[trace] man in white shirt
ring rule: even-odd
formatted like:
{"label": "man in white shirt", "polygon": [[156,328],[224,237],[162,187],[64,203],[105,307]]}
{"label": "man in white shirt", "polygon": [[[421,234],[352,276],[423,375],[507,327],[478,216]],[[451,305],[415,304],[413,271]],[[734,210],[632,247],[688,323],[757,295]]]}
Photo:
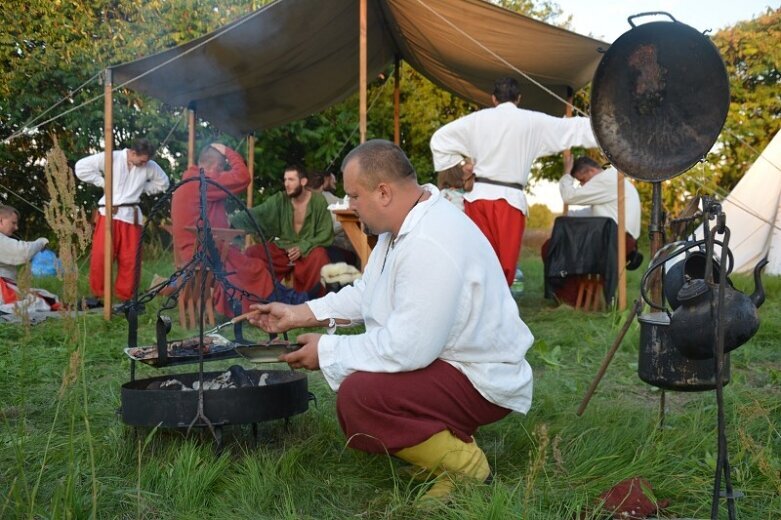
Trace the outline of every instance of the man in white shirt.
{"label": "man in white shirt", "polygon": [[[605,170],[594,160],[583,155],[573,162],[565,164],[565,172],[558,183],[563,202],[568,205],[587,206],[579,209],[569,209],[568,216],[580,216],[609,217],[618,223],[618,197],[617,193],[618,173],[616,169],[612,167]],[[627,253],[636,249],[636,241],[639,237],[641,225],[641,205],[639,195],[636,189],[629,179],[624,179],[625,207],[625,222],[626,230],[632,240],[627,246]]]}
{"label": "man in white shirt", "polygon": [[[299,327],[328,326],[331,333],[337,324],[365,322],[366,332],[356,335],[301,334],[297,339],[302,348],[281,358],[294,368],[320,369],[331,387],[337,391],[337,412],[350,446],[363,451],[392,454],[438,476],[444,473],[484,480],[491,474],[485,455],[471,436],[478,427],[498,420],[514,410],[525,414],[532,401],[532,371],[524,356],[534,340],[506,286],[496,255],[479,229],[432,185],[419,186],[413,166],[398,146],[384,140],[371,140],[349,152],[342,165],[346,193],[364,225],[380,234],[361,279],[337,292],[295,307],[277,303],[258,306],[259,316],[250,320],[268,332],[280,332]],[[438,499],[450,493],[452,482],[442,475],[427,494]]]}
{"label": "man in white shirt", "polygon": [[445,125],[434,133],[430,141],[435,171],[442,171],[470,158],[474,161],[475,184],[473,189],[465,195],[465,212],[485,234],[499,259],[508,285],[512,285],[518,260],[528,207],[524,192],[533,161],[542,156],[560,152],[573,146],[597,147],[588,118],[557,118],[538,112],[517,108],[521,97],[518,83],[514,78],[505,77],[496,81],[492,98],[495,106],[475,112]]}
{"label": "man in white shirt", "polygon": [[[143,216],[139,207],[140,195],[145,194],[154,194],[166,191],[169,186],[169,179],[159,165],[151,159],[155,153],[155,147],[146,139],[137,139],[130,148],[113,152],[112,182],[113,214],[112,224],[113,256],[117,262],[117,273],[115,285],[115,292],[120,300],[129,300],[133,295],[135,287],[135,271],[141,267],[137,264],[139,242],[142,230]],[[104,248],[105,194],[99,201],[100,208],[94,230],[90,268],[90,287],[95,297],[102,298],[104,291]],[[75,174],[81,180],[103,189],[105,182],[104,175],[105,153],[101,152],[76,161]]]}
{"label": "man in white shirt", "polygon": [[0,205],[0,312],[13,312],[14,307],[21,304],[29,311],[48,311],[56,301],[55,295],[41,290],[32,290],[25,299],[20,298],[21,294],[16,284],[17,268],[31,260],[35,254],[43,250],[48,243],[48,239],[42,237],[32,241],[17,240],[11,236],[18,230],[19,213],[15,208],[5,205]]}

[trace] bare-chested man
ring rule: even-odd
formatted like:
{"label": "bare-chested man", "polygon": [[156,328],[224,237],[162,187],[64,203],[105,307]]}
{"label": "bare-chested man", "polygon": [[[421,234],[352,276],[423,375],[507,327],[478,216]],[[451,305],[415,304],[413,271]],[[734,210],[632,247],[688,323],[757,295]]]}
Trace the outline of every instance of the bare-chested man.
{"label": "bare-chested man", "polygon": [[[305,189],[308,181],[307,175],[303,168],[298,166],[288,166],[284,172],[284,192],[277,193],[249,211],[264,233],[277,277],[282,279],[292,272],[295,290],[308,292],[313,295],[321,291],[320,274],[321,267],[329,262],[325,248],[333,242],[333,227],[325,198],[321,194]],[[240,213],[230,221],[232,226],[250,231],[255,230],[246,214]],[[246,250],[247,255],[266,259],[265,248],[260,244]]]}

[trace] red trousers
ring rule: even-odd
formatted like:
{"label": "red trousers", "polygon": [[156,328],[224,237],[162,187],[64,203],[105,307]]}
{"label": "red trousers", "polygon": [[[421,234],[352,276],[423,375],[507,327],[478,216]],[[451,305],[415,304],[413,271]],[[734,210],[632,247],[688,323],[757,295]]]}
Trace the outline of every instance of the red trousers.
{"label": "red trousers", "polygon": [[[125,301],[133,298],[136,266],[136,258],[142,231],[142,226],[112,219],[112,266],[115,259],[117,263],[117,273],[114,287],[117,297],[121,300]],[[101,299],[104,295],[104,272],[105,268],[104,255],[105,217],[98,214],[93,239],[89,279],[91,289],[94,295]],[[140,256],[138,268],[140,271]]]}
{"label": "red trousers", "polygon": [[521,248],[522,237],[525,229],[525,215],[519,210],[511,205],[504,199],[496,200],[477,200],[473,202],[465,201],[465,212],[475,223],[488,239],[498,258],[507,281],[508,285],[512,285]]}
{"label": "red trousers", "polygon": [[[286,251],[273,243],[267,242],[268,248],[270,252],[275,273],[280,281],[292,273],[293,277],[294,289],[300,292],[308,292],[321,282],[320,272],[323,266],[330,262],[325,248],[321,247],[314,247],[306,257],[300,257],[291,266]],[[268,265],[265,250],[262,244],[258,244],[247,249],[245,255],[252,258],[258,258]]]}
{"label": "red trousers", "polygon": [[[272,278],[269,272],[267,264],[259,258],[243,254],[238,248],[230,247],[228,253],[225,264],[225,271],[235,273],[227,277],[228,281],[235,286],[261,298],[265,298],[270,295],[274,287]],[[215,292],[215,300],[218,311],[227,316],[232,316],[229,300],[222,285],[218,283]],[[251,304],[256,302],[243,297],[238,292],[235,296],[240,299],[242,306],[242,312],[248,312]]]}
{"label": "red trousers", "polygon": [[447,429],[464,442],[471,442],[471,437],[479,426],[492,423],[509,414],[510,410],[491,403],[478,392],[463,373],[442,360],[436,360],[426,368],[409,372],[389,373],[356,372],[347,377],[340,386],[337,396],[337,413],[340,424],[351,448],[374,453],[394,453],[402,449],[419,444],[435,434]]}

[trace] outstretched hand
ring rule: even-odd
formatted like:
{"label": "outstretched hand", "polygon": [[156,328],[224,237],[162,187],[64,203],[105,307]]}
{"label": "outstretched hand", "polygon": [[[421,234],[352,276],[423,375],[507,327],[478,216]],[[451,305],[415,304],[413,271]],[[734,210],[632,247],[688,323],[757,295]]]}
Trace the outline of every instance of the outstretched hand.
{"label": "outstretched hand", "polygon": [[257,311],[254,315],[247,319],[249,322],[269,333],[282,333],[296,327],[295,319],[294,306],[277,302],[266,304],[259,304],[251,305],[250,308]]}

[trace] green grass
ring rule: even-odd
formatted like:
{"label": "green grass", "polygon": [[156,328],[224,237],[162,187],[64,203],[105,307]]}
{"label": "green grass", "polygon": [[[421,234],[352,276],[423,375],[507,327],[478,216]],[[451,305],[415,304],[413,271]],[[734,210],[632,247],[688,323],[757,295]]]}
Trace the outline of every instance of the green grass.
{"label": "green grass", "polygon": [[[120,316],[106,323],[100,315],[81,315],[75,342],[65,334],[61,319],[26,328],[15,325],[0,325],[0,518],[292,519],[392,518],[491,519],[570,519],[585,511],[583,518],[601,518],[596,497],[623,478],[641,476],[652,482],[656,498],[671,501],[662,517],[709,518],[716,448],[715,393],[667,393],[664,427],[658,428],[660,392],[637,378],[639,324],[634,322],[583,417],[574,413],[628,312],[576,313],[567,308],[555,308],[542,298],[542,265],[532,250],[523,253],[526,292],[519,300],[521,314],[537,339],[528,357],[535,374],[535,397],[529,415],[513,414],[478,431],[477,440],[488,456],[496,477],[491,485],[460,485],[450,505],[421,510],[415,502],[426,486],[399,474],[396,459],[348,450],[335,416],[335,397],[319,373],[309,375],[309,386],[319,403],[285,425],[280,421],[260,424],[260,446],[253,446],[249,426],[226,428],[224,453],[216,456],[209,433],[126,428],[116,415],[121,385],[129,379],[129,362],[122,352],[126,341],[126,324]],[[736,504],[741,518],[774,519],[781,517],[781,358],[778,347],[781,324],[781,279],[767,278],[768,301],[761,310],[762,325],[756,337],[732,354],[732,380],[724,391],[734,486],[747,495]],[[155,302],[140,319],[140,343],[153,342]],[[162,254],[161,260],[145,262],[143,281],[147,285],[152,273],[169,274],[171,261]],[[61,392],[63,376],[75,351],[83,358],[76,379]],[[631,273],[629,299],[635,299],[640,272]],[[142,365],[138,378],[157,376],[163,372]],[[216,370],[237,361],[212,362],[207,369]],[[57,291],[56,280],[35,283]],[[198,368],[189,365],[168,372],[190,372]],[[739,287],[749,288],[750,280],[737,278]],[[175,327],[176,336],[192,334]]]}

